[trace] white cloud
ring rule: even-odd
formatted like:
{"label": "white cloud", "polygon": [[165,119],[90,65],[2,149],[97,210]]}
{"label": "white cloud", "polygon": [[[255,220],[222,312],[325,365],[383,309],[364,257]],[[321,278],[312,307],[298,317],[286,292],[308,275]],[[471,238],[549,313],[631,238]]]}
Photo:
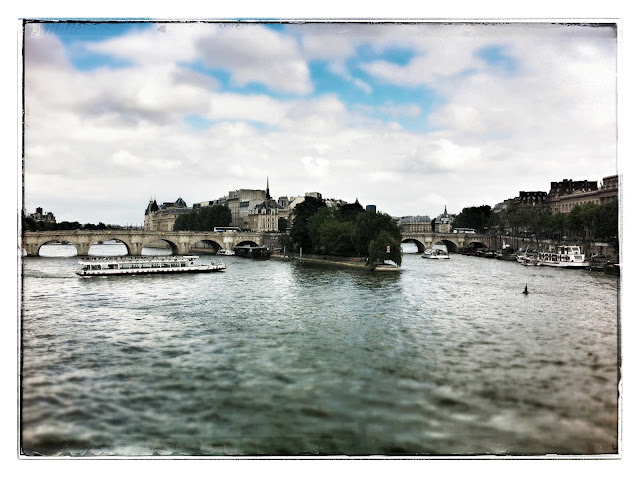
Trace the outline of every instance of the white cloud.
{"label": "white cloud", "polygon": [[197,43],[198,52],[206,66],[213,68],[223,68],[231,72],[233,82],[239,86],[244,86],[252,82],[262,83],[274,91],[301,94],[311,93],[312,89],[308,67],[294,38],[281,35],[259,24],[225,24],[212,28],[210,34],[199,39]]}
{"label": "white cloud", "polygon": [[[480,200],[496,202],[516,195],[520,189],[547,190],[550,181],[566,178],[600,180],[600,176],[614,173],[616,149],[616,81],[615,42],[596,29],[580,35],[525,28],[425,28],[421,26],[343,25],[336,29],[290,25],[281,33],[260,25],[192,26],[168,24],[164,33],[153,29],[90,45],[92,50],[132,62],[130,66],[81,71],[72,68],[62,43],[55,36],[31,30],[25,42],[26,113],[25,130],[25,183],[27,208],[70,210],[68,197],[82,198],[70,220],[139,223],[150,194],[165,202],[181,196],[189,203],[217,198],[236,188],[263,188],[268,174],[274,196],[320,191],[325,196],[371,204],[390,214],[440,214],[446,205],[453,213]],[[403,65],[386,62],[359,62],[373,77],[361,88],[375,98],[377,83],[431,88],[438,94],[436,110],[404,96],[402,101],[351,105],[338,93],[312,96],[312,80],[305,60],[324,59],[348,81],[358,81],[345,66],[358,63],[358,45],[380,53],[390,46],[410,48],[416,55]],[[225,91],[224,82],[185,67],[184,61],[227,70],[233,84],[263,83],[270,90],[259,95]],[[482,61],[472,52],[486,45],[501,45],[518,65],[511,75]],[[426,113],[429,130],[406,131],[399,120],[419,118]],[[184,120],[192,115],[215,122],[207,129],[195,129]],[[119,209],[104,207],[115,196]],[[321,32],[323,37],[311,38],[311,31]],[[381,113],[395,122],[379,120]],[[273,97],[272,90],[287,94]],[[111,217],[95,217],[96,211]]]}

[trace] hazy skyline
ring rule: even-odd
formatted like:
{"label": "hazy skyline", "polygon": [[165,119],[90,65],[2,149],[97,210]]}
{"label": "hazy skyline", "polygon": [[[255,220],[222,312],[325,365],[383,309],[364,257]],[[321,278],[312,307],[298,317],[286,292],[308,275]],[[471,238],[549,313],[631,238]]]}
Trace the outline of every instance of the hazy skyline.
{"label": "hazy skyline", "polygon": [[25,156],[25,208],[29,214],[39,207],[54,213],[58,221],[140,224],[150,196],[162,202],[183,198],[189,204],[218,198],[237,188],[264,189],[268,175],[272,196],[297,196],[313,190],[330,197],[370,204],[392,215],[439,215],[446,205],[449,212],[458,213],[465,206],[493,205],[524,190],[548,191],[550,182],[565,179],[602,181],[602,177],[616,173],[616,27],[541,23],[220,23],[27,23],[24,38]]}

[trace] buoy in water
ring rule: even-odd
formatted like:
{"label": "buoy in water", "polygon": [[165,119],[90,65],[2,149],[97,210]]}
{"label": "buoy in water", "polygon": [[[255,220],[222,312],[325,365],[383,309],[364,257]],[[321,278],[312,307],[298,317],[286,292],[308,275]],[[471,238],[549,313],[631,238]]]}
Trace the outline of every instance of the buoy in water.
{"label": "buoy in water", "polygon": [[527,287],[527,284],[525,284],[525,288],[523,292],[522,293],[526,295],[527,294],[529,294]]}

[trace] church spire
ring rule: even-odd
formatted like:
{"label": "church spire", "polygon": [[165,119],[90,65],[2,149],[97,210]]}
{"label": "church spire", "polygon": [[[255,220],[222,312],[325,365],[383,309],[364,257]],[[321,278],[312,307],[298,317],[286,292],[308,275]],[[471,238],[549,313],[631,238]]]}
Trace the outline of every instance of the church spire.
{"label": "church spire", "polygon": [[269,189],[269,179],[267,176],[267,180],[266,195],[266,199],[271,199]]}

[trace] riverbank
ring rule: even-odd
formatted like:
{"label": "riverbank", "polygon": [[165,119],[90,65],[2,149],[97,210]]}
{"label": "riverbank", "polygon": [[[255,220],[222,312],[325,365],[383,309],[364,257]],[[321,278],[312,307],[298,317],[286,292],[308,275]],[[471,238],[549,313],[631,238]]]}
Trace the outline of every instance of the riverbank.
{"label": "riverbank", "polygon": [[367,268],[366,258],[354,257],[344,257],[320,255],[302,255],[302,259],[299,255],[285,255],[281,252],[274,252],[271,256],[272,259],[287,261],[293,261],[321,264],[329,264],[347,267],[364,269]]}

